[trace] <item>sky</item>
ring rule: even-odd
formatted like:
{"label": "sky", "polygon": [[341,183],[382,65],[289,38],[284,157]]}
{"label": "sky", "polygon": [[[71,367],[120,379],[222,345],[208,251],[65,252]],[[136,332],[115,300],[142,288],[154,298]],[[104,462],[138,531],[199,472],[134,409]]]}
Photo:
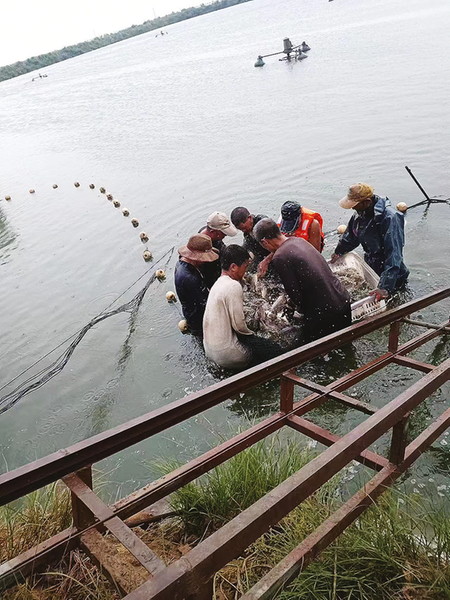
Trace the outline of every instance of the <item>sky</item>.
{"label": "sky", "polygon": [[98,35],[114,32],[134,24],[139,24],[146,20],[188,7],[201,4],[201,0],[37,0],[2,0],[0,12],[0,66],[41,54],[93,38]]}

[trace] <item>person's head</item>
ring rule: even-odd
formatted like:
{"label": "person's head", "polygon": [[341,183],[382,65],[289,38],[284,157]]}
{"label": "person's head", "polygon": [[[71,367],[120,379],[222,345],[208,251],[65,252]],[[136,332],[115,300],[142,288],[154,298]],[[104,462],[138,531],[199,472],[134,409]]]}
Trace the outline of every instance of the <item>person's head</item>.
{"label": "person's head", "polygon": [[345,209],[353,209],[359,212],[362,212],[366,210],[371,206],[373,202],[374,188],[365,183],[357,183],[350,186],[347,195],[339,201],[340,206]]}
{"label": "person's head", "polygon": [[286,239],[284,235],[280,231],[276,222],[269,218],[266,218],[259,221],[254,228],[254,234],[255,238],[261,245],[264,248],[270,252],[275,252]]}
{"label": "person's head", "polygon": [[221,263],[222,271],[233,279],[240,281],[244,276],[250,260],[249,252],[244,248],[235,244],[231,244],[223,249],[221,253]]}
{"label": "person's head", "polygon": [[288,235],[293,234],[298,228],[301,217],[301,206],[298,202],[289,200],[284,203],[281,208],[281,217],[280,230],[283,234]]}
{"label": "person's head", "polygon": [[212,262],[218,260],[219,256],[217,251],[212,246],[211,238],[203,234],[195,234],[189,238],[187,245],[180,247],[178,250],[179,255],[187,262],[191,263],[195,266],[204,263]]}
{"label": "person's head", "polygon": [[232,212],[230,216],[232,222],[235,227],[244,233],[250,233],[253,228],[253,217],[248,210],[244,207],[236,207]]}
{"label": "person's head", "polygon": [[211,239],[216,240],[222,240],[226,236],[234,237],[237,233],[236,229],[231,223],[229,219],[225,213],[219,212],[216,211],[209,216],[207,222],[208,234]]}

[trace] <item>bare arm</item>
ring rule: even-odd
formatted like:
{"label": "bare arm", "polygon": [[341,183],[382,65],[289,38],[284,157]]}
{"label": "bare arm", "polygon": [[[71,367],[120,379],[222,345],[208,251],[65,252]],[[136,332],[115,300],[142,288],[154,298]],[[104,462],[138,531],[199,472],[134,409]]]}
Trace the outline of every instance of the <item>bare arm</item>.
{"label": "bare arm", "polygon": [[320,224],[315,218],[311,223],[308,234],[308,239],[309,243],[313,245],[320,253],[322,245],[321,240],[321,235]]}
{"label": "bare arm", "polygon": [[264,277],[266,274],[269,266],[271,262],[274,255],[274,253],[272,252],[259,263],[257,271],[259,277]]}

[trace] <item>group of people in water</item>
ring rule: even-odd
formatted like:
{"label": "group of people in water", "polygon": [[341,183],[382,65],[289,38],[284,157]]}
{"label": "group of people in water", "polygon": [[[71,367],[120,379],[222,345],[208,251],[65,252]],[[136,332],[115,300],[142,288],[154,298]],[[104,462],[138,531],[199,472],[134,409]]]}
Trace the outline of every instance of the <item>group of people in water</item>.
{"label": "group of people in water", "polygon": [[[180,257],[175,270],[175,285],[190,332],[202,338],[206,356],[222,367],[230,369],[243,369],[277,356],[284,351],[275,341],[257,335],[246,326],[242,282],[250,263],[257,265],[258,278],[272,271],[282,284],[291,303],[303,317],[302,343],[309,342],[351,325],[351,307],[349,294],[321,254],[324,246],[323,219],[319,213],[301,206],[298,202],[289,200],[282,205],[280,218],[276,221],[262,214],[254,215],[245,207],[235,207],[229,218],[225,213],[215,212],[210,215],[205,226],[178,250]],[[369,184],[360,183],[350,186],[347,195],[339,203],[342,208],[355,210],[331,257],[331,262],[362,244],[365,260],[380,277],[379,286],[372,293],[376,300],[386,298],[406,283],[409,272],[403,261],[404,231],[404,214],[393,208],[389,199],[377,196]],[[239,230],[244,234],[243,245],[225,245],[224,238],[236,236]]]}

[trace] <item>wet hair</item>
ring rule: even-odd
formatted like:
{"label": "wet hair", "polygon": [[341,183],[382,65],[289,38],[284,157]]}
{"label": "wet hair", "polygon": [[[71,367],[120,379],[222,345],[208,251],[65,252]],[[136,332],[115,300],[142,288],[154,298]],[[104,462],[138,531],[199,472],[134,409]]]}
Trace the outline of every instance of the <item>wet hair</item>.
{"label": "wet hair", "polygon": [[225,247],[221,252],[221,266],[223,270],[228,270],[232,264],[236,264],[238,266],[242,266],[246,261],[250,260],[250,256],[247,250],[241,246],[234,244]]}
{"label": "wet hair", "polygon": [[247,208],[243,207],[235,207],[231,213],[230,217],[232,222],[235,227],[237,227],[246,221],[250,213]]}
{"label": "wet hair", "polygon": [[259,242],[263,239],[268,239],[268,240],[277,238],[281,236],[281,233],[276,222],[269,218],[266,218],[259,221],[254,228],[253,232],[255,239]]}

